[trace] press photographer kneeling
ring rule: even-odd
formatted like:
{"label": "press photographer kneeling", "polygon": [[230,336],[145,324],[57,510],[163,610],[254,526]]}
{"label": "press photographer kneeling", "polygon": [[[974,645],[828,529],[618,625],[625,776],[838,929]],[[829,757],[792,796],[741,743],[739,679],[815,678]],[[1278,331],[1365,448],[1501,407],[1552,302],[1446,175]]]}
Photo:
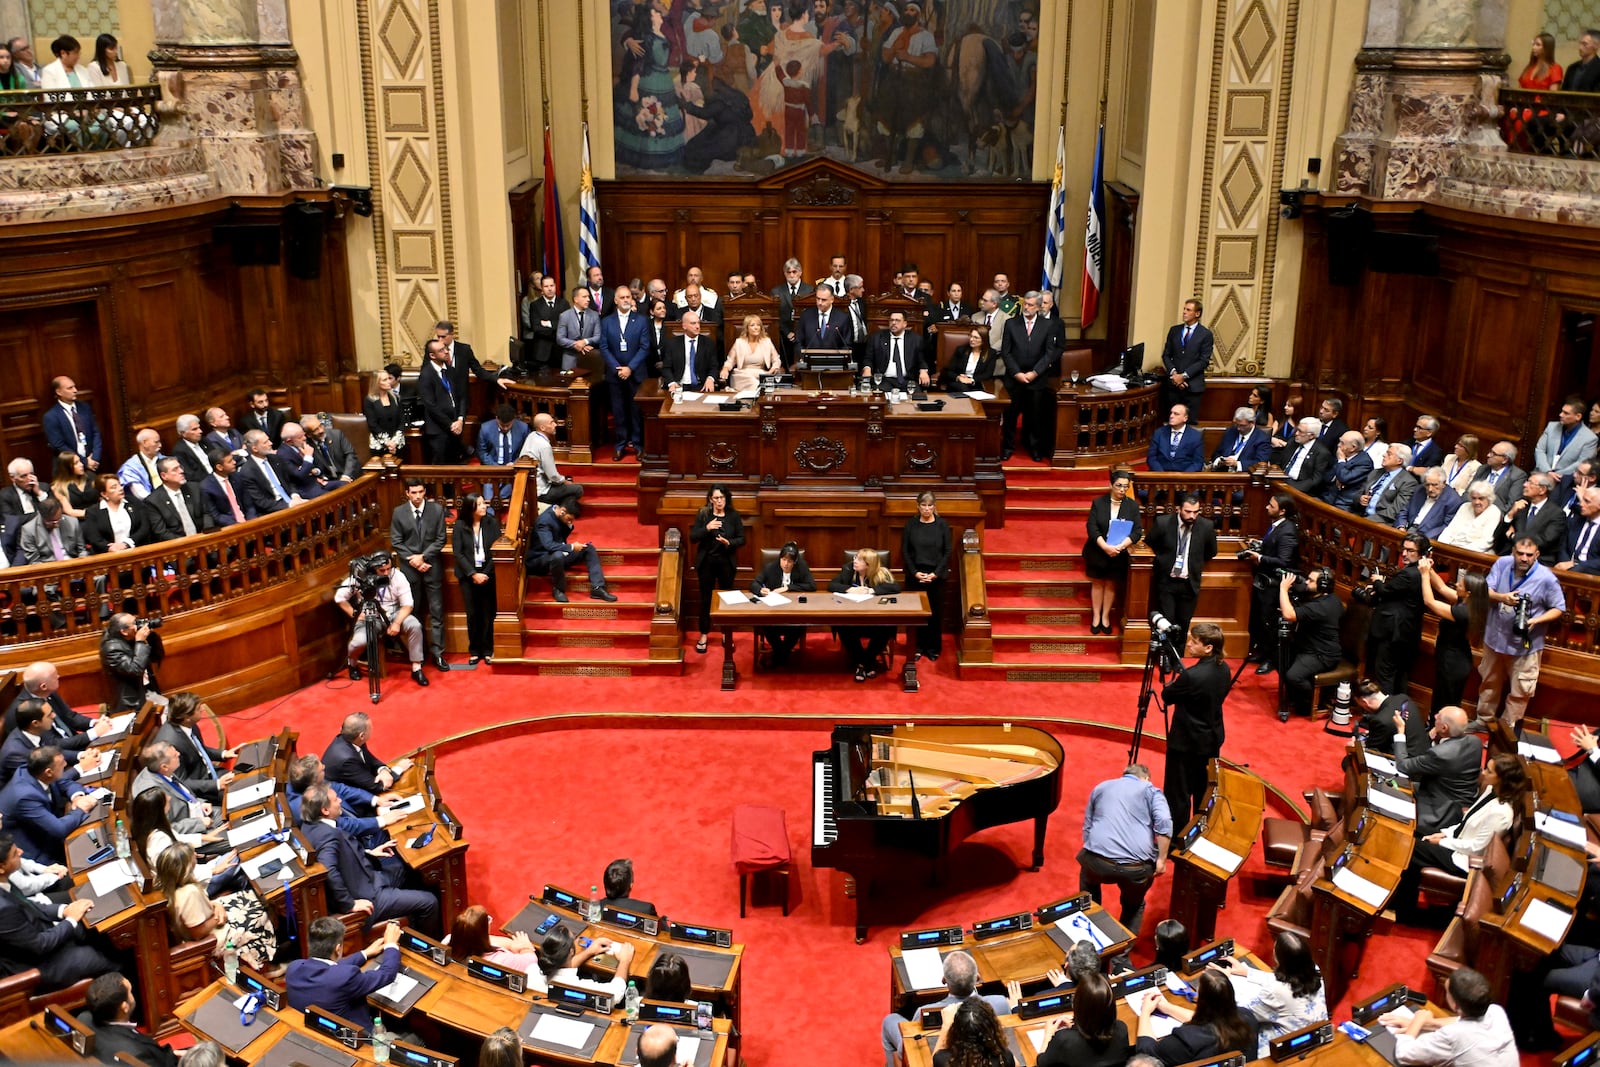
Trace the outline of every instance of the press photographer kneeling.
{"label": "press photographer kneeling", "polygon": [[413,613],[414,605],[410,584],[394,568],[392,559],[388,553],[381,552],[351,561],[349,576],[339,584],[334,598],[336,606],[355,622],[347,648],[347,662],[350,679],[361,680],[361,659],[364,651],[373,676],[369,695],[374,704],[378,701],[376,670],[380,659],[382,638],[400,636],[406,645],[412,676],[419,686],[430,685],[423,672],[424,642],[422,626]]}
{"label": "press photographer kneeling", "polygon": [[1333,573],[1324,567],[1308,578],[1286,571],[1279,580],[1280,640],[1287,640],[1287,627],[1293,624],[1292,659],[1286,670],[1281,671],[1282,689],[1278,712],[1280,722],[1288,722],[1291,709],[1308,718],[1312,713],[1313,681],[1316,675],[1337,665],[1341,660],[1340,626],[1345,606],[1333,592]]}

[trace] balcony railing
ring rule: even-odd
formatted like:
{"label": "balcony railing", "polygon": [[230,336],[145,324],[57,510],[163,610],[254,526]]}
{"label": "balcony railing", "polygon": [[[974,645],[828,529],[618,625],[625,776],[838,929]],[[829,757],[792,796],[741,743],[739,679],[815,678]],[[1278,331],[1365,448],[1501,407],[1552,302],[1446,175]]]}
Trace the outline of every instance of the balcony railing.
{"label": "balcony railing", "polygon": [[1513,152],[1589,160],[1600,159],[1600,93],[1586,93],[1500,88],[1498,99],[1503,109],[1502,132],[1508,146]]}
{"label": "balcony railing", "polygon": [[151,143],[161,125],[156,109],[162,95],[159,86],[153,84],[127,87],[60,90],[20,90],[0,91],[0,156],[19,156],[87,152],[144,147]]}

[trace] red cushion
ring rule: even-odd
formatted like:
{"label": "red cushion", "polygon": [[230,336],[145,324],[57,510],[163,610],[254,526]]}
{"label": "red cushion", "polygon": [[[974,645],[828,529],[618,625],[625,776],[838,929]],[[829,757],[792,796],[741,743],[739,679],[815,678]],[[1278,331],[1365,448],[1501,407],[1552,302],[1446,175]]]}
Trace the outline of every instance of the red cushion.
{"label": "red cushion", "polygon": [[734,810],[732,821],[731,857],[736,873],[745,874],[782,867],[790,863],[791,857],[785,814],[782,809],[764,806],[742,805]]}

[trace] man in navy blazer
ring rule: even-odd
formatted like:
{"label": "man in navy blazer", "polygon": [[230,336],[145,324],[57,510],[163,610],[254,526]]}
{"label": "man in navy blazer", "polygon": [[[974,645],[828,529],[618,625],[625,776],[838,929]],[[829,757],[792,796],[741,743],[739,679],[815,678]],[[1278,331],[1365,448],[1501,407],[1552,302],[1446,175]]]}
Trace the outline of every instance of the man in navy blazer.
{"label": "man in navy blazer", "polygon": [[[25,858],[47,865],[65,862],[65,837],[81,825],[87,813],[95,808],[94,798],[76,781],[62,781],[67,772],[66,759],[58,748],[50,744],[35,749],[24,766],[18,769],[0,793],[0,813],[6,831],[11,834]],[[57,810],[64,810],[66,815],[56,815]]]}
{"label": "man in navy blazer", "polygon": [[405,759],[392,768],[370,751],[369,745],[372,729],[370,716],[362,711],[345,716],[339,733],[327,747],[321,759],[327,781],[347,785],[374,795],[386,793],[411,763]]}
{"label": "man in navy blazer", "polygon": [[814,307],[803,308],[798,317],[798,344],[800,349],[849,349],[852,327],[848,312],[835,306],[835,296],[831,288],[823,287],[817,290],[815,295],[816,303]]}
{"label": "man in navy blazer", "polygon": [[1600,488],[1590,487],[1581,490],[1579,503],[1580,513],[1568,519],[1568,527],[1562,562],[1558,563],[1555,569],[1559,571],[1573,571],[1586,574],[1600,574]]}
{"label": "man in navy blazer", "polygon": [[233,427],[231,418],[225,410],[219,407],[211,407],[205,411],[205,420],[208,430],[201,440],[206,446],[241,455],[245,452],[242,431]]}
{"label": "man in navy blazer", "polygon": [[[345,933],[343,922],[333,916],[324,916],[312,922],[308,934],[308,958],[290,961],[286,974],[286,994],[290,1007],[298,1011],[315,1006],[358,1025],[370,1032],[374,1021],[372,1010],[367,1003],[368,996],[392,982],[399,972],[401,961],[398,946],[400,927],[395,923],[387,923],[380,938],[364,949],[347,956],[342,955]],[[374,957],[378,957],[378,965],[371,970],[363,970],[361,965]]]}
{"label": "man in navy blazer", "polygon": [[90,406],[85,402],[77,400],[78,389],[72,379],[66,376],[57,376],[51,383],[57,400],[44,413],[42,421],[46,442],[53,453],[71,452],[83,458],[86,470],[91,474],[99,468],[102,452],[102,439]]}
{"label": "man in navy blazer", "polygon": [[637,312],[631,290],[626,286],[617,286],[613,303],[616,312],[601,319],[598,345],[605,367],[606,382],[610,391],[613,425],[616,436],[614,459],[620,461],[627,450],[637,451],[642,444],[642,415],[634,398],[646,377],[649,358],[649,329],[645,316]]}
{"label": "man in navy blazer", "polygon": [[301,795],[301,832],[315,851],[317,860],[326,868],[329,909],[337,913],[360,912],[367,913],[366,929],[386,919],[408,917],[414,928],[435,938],[441,936],[438,899],[428,891],[399,888],[407,868],[397,861],[393,866],[382,863],[394,856],[396,845],[392,840],[372,849],[364,849],[336,823],[343,810],[339,796],[324,784],[311,786]]}
{"label": "man in navy blazer", "polygon": [[1240,407],[1235,410],[1232,424],[1224,434],[1221,442],[1211,457],[1213,469],[1221,471],[1248,471],[1259,464],[1271,461],[1271,434],[1264,428],[1257,426],[1253,410],[1247,407]]}
{"label": "man in navy blazer", "polygon": [[1202,435],[1198,429],[1188,425],[1188,410],[1186,404],[1174,404],[1168,416],[1168,428],[1154,432],[1149,446],[1147,459],[1149,470],[1157,472],[1198,472],[1202,470],[1204,460]]}
{"label": "man in navy blazer", "polygon": [[[17,709],[24,700],[43,700],[55,711],[55,720],[50,732],[63,739],[94,732],[97,722],[73,710],[60,695],[59,669],[50,661],[37,661],[26,666],[22,672],[21,689],[5,711],[3,723],[0,727],[0,734],[8,733],[14,728]],[[108,725],[94,736],[101,736],[110,730]]]}
{"label": "man in navy blazer", "polygon": [[218,528],[229,526],[241,521],[247,521],[257,517],[254,501],[246,492],[237,470],[237,459],[234,453],[211,447],[208,454],[212,464],[212,473],[200,482],[202,495]]}
{"label": "man in navy blazer", "polygon": [[1353,510],[1373,470],[1372,458],[1364,451],[1364,441],[1359,431],[1347,431],[1338,442],[1328,483],[1322,494],[1323,500],[1342,510]]}
{"label": "man in navy blazer", "polygon": [[1205,387],[1205,375],[1213,355],[1214,339],[1211,331],[1201,321],[1203,307],[1199,300],[1191,299],[1184,303],[1181,314],[1182,321],[1170,329],[1163,347],[1162,360],[1165,377],[1161,388],[1162,403],[1168,407],[1176,403],[1195,404]]}
{"label": "man in navy blazer", "polygon": [[1396,528],[1404,530],[1418,528],[1431,539],[1437,539],[1462,505],[1462,498],[1446,483],[1443,467],[1429,468],[1423,479],[1422,492],[1414,492],[1394,522]]}
{"label": "man in navy blazer", "polygon": [[250,456],[241,464],[237,481],[244,489],[243,501],[248,499],[257,516],[277,513],[304,501],[293,493],[287,472],[264,431],[252,429],[245,433],[245,444]]}
{"label": "man in navy blazer", "polygon": [[[98,976],[117,969],[117,963],[101,950],[82,921],[92,905],[88,897],[65,904],[40,905],[18,892],[0,892],[0,976],[11,976],[36,967],[41,975],[38,993],[63,989],[85,978]],[[9,886],[10,875],[20,868],[24,852],[9,832],[0,832],[0,883]]]}
{"label": "man in navy blazer", "polygon": [[1419,477],[1430,467],[1443,465],[1446,453],[1436,438],[1440,425],[1439,419],[1430,415],[1419,415],[1416,420],[1413,440],[1408,443],[1411,450],[1411,461],[1408,467],[1409,471]]}
{"label": "man in navy blazer", "polygon": [[515,409],[509,404],[502,403],[496,408],[494,421],[480,425],[477,436],[476,450],[480,463],[486,466],[509,466],[514,463],[531,431],[528,423],[518,418]]}

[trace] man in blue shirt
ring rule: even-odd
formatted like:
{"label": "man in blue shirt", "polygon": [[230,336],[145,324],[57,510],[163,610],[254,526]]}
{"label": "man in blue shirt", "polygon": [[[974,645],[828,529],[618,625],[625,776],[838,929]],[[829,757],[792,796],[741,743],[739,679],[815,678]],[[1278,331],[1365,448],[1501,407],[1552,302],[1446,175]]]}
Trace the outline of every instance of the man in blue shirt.
{"label": "man in blue shirt", "polygon": [[1121,903],[1120,922],[1136,935],[1140,932],[1146,895],[1154,878],[1164,872],[1174,823],[1166,796],[1152,784],[1147,766],[1133,763],[1118,778],[1103,781],[1092,790],[1084,816],[1083,847],[1078,856],[1080,868],[1080,891],[1086,891],[1099,904],[1104,882],[1118,885]]}
{"label": "man in blue shirt", "polygon": [[[314,1006],[355,1023],[369,1033],[373,1024],[373,1013],[367,1002],[368,996],[393,981],[401,967],[398,944],[401,928],[395,921],[386,922],[380,939],[348,956],[341,956],[345,935],[343,923],[336,917],[325,916],[314,921],[309,929],[309,958],[291,961],[286,972],[286,993],[290,1006],[299,1012]],[[378,966],[369,971],[361,969],[361,965],[374,957],[379,957]]]}
{"label": "man in blue shirt", "polygon": [[1200,472],[1204,462],[1203,442],[1201,432],[1188,424],[1188,405],[1174,404],[1169,414],[1167,430],[1157,430],[1152,436],[1147,455],[1149,470],[1158,472]]}
{"label": "man in blue shirt", "polygon": [[[1511,555],[1498,559],[1488,574],[1489,597],[1492,605],[1484,634],[1482,657],[1479,668],[1481,681],[1476,728],[1483,729],[1496,717],[1503,694],[1506,702],[1502,720],[1512,730],[1519,730],[1521,720],[1536,687],[1547,625],[1561,618],[1567,607],[1561,585],[1552,570],[1539,562],[1540,551],[1536,540],[1527,536],[1516,539]],[[1527,598],[1525,637],[1515,632],[1518,598]]]}

